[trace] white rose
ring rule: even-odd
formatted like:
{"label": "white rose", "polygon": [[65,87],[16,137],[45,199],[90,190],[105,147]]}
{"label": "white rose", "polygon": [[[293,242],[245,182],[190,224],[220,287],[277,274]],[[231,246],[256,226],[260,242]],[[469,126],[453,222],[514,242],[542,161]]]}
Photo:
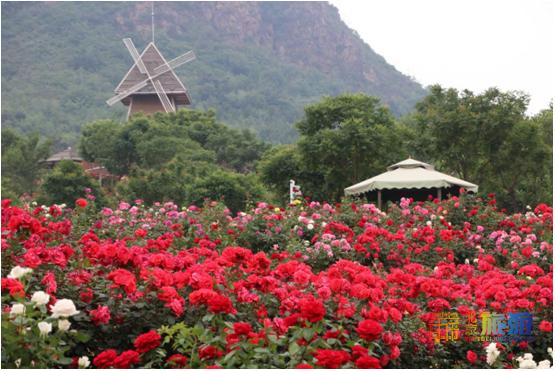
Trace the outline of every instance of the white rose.
{"label": "white rose", "polygon": [[45,336],[51,332],[52,330],[52,325],[53,324],[42,321],[44,322],[39,322],[37,325],[40,331],[41,336]]}
{"label": "white rose", "polygon": [[314,225],[312,224],[308,224],[307,227],[308,230],[313,230],[314,229]]}
{"label": "white rose", "polygon": [[81,368],[87,368],[90,364],[89,358],[87,356],[83,356],[78,359],[78,367]]}
{"label": "white rose", "polygon": [[496,360],[500,354],[500,350],[497,350],[496,343],[491,343],[487,346],[486,350],[487,356],[487,360],[486,360],[489,365],[493,365]]}
{"label": "white rose", "polygon": [[62,319],[58,321],[58,327],[60,331],[66,331],[70,329],[71,323],[69,320],[65,319]]}
{"label": "white rose", "polygon": [[76,309],[75,305],[72,300],[68,299],[61,299],[56,302],[51,308],[52,312],[52,317],[55,318],[63,317],[67,317],[75,315],[79,313]]}
{"label": "white rose", "polygon": [[30,273],[33,271],[31,268],[24,268],[19,266],[15,266],[8,275],[7,278],[17,279]]}
{"label": "white rose", "polygon": [[17,303],[13,305],[10,311],[10,314],[15,315],[22,315],[24,314],[26,309],[24,305],[20,303]]}
{"label": "white rose", "polygon": [[33,302],[37,305],[44,305],[48,303],[50,299],[50,296],[43,291],[37,291],[32,295],[31,300]]}
{"label": "white rose", "polygon": [[519,362],[519,368],[522,369],[533,369],[537,368],[537,364],[536,363],[534,360],[525,359]]}
{"label": "white rose", "polygon": [[540,362],[539,363],[537,367],[539,369],[547,369],[551,368],[550,361],[548,360],[544,360]]}

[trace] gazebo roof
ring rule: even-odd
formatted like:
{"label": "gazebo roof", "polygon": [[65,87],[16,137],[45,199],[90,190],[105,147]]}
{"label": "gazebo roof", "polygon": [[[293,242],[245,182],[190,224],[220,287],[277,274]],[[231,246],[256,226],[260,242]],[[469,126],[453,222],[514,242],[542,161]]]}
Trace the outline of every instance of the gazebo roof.
{"label": "gazebo roof", "polygon": [[72,147],[68,147],[68,148],[52,155],[43,162],[49,162],[53,163],[58,162],[64,160],[69,160],[79,162],[83,161],[83,160]]}
{"label": "gazebo roof", "polygon": [[440,172],[436,171],[432,165],[411,159],[408,159],[387,167],[388,171],[344,189],[345,195],[356,195],[375,190],[390,189],[430,188],[446,188],[454,186],[460,186],[471,192],[478,192],[478,186],[474,184]]}

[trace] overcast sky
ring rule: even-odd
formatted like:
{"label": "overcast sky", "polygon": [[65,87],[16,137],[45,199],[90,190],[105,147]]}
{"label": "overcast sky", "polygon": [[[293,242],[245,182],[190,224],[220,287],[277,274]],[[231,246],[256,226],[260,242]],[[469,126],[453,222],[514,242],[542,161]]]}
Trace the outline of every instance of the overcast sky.
{"label": "overcast sky", "polygon": [[445,87],[466,88],[478,93],[494,85],[504,90],[521,90],[531,95],[529,113],[533,114],[547,107],[553,95],[554,3],[549,0],[332,0],[331,3],[337,7],[344,22],[353,29],[379,54],[403,73],[413,77],[424,86],[438,83]]}

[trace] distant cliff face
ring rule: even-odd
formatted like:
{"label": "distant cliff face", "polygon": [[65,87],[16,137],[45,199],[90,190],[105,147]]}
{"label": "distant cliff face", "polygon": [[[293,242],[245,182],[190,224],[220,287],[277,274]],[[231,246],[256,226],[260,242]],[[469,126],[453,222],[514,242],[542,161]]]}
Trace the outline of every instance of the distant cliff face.
{"label": "distant cliff face", "polygon": [[[346,92],[364,92],[378,96],[397,114],[407,113],[424,94],[422,87],[387,63],[342,22],[336,8],[325,2],[155,2],[155,24],[156,42],[169,59],[191,48],[197,52],[198,60],[177,70],[178,75],[184,79],[198,108],[215,108],[219,116],[231,125],[252,128],[264,139],[277,142],[287,142],[296,139],[293,124],[301,115],[303,106],[324,96]],[[36,126],[44,132],[56,133],[56,124],[44,124],[55,107],[59,108],[55,116],[74,133],[87,120],[124,112],[121,108],[115,111],[102,103],[132,63],[120,41],[122,37],[130,36],[141,49],[151,38],[151,2],[131,2],[127,3],[66,3],[2,4],[2,34],[3,70],[3,97],[9,101],[2,113],[10,126],[16,126],[28,131]],[[16,90],[34,98],[36,112],[29,112],[24,104],[18,103]],[[46,98],[38,95],[36,84],[56,94]],[[52,81],[52,74],[59,74],[63,81]],[[76,103],[77,107],[65,107],[68,99]],[[80,115],[68,108],[81,109]],[[24,60],[28,67],[16,65]]]}

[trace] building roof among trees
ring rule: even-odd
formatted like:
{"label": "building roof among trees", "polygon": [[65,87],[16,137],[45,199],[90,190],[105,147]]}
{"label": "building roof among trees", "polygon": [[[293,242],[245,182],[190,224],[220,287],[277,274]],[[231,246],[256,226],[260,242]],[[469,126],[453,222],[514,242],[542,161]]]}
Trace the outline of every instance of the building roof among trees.
{"label": "building roof among trees", "polygon": [[55,163],[64,160],[69,160],[77,162],[82,162],[83,160],[78,154],[76,150],[71,147],[68,147],[68,148],[52,155],[43,162],[51,163]]}

